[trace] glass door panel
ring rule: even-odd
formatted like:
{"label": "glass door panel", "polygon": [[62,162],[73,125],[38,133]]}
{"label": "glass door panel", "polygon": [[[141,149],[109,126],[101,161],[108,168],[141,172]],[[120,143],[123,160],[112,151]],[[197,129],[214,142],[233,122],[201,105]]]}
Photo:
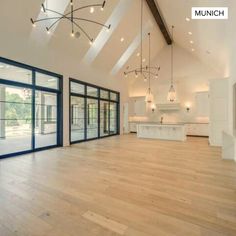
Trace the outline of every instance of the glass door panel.
{"label": "glass door panel", "polygon": [[117,103],[111,102],[110,103],[110,134],[117,134]]}
{"label": "glass door panel", "polygon": [[109,102],[107,101],[100,101],[100,135],[101,137],[109,135]]}
{"label": "glass door panel", "polygon": [[99,137],[98,136],[98,100],[94,99],[87,99],[87,139],[91,139]]}
{"label": "glass door panel", "polygon": [[70,108],[71,116],[71,142],[80,141],[85,140],[85,98],[81,97],[76,97],[72,96],[71,99],[71,110]]}
{"label": "glass door panel", "polygon": [[39,148],[57,145],[57,121],[58,123],[57,114],[58,107],[57,104],[57,94],[43,91],[39,91],[37,90],[35,94],[35,105],[36,103],[35,110],[35,148]]}
{"label": "glass door panel", "polygon": [[31,150],[32,148],[32,109],[31,111],[32,103],[32,90],[30,89],[0,84],[0,156],[15,153]]}

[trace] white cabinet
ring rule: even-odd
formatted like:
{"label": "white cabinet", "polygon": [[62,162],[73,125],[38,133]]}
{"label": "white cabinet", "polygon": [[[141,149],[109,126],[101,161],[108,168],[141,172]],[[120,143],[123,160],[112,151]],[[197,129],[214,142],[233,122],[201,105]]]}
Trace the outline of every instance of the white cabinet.
{"label": "white cabinet", "polygon": [[129,110],[129,115],[133,117],[133,116],[137,116],[141,117],[142,116],[146,116],[146,106],[145,97],[134,97],[130,98],[129,102],[130,112]]}
{"label": "white cabinet", "polygon": [[186,129],[187,135],[194,136],[207,136],[205,137],[209,136],[209,124],[199,123],[189,123],[191,124],[186,124]]}
{"label": "white cabinet", "polygon": [[196,95],[196,102],[197,116],[200,117],[209,117],[209,93],[208,91],[206,92],[197,92]]}
{"label": "white cabinet", "polygon": [[136,134],[137,130],[137,123],[133,122],[130,122],[129,125],[129,132],[135,132]]}
{"label": "white cabinet", "polygon": [[137,137],[139,138],[158,139],[164,140],[168,140],[185,141],[186,139],[186,129],[184,125],[168,125],[148,124],[139,124],[138,126],[137,133]]}
{"label": "white cabinet", "polygon": [[228,129],[228,90],[229,92],[228,85],[228,79],[219,79],[217,80],[211,80],[210,83],[210,117],[209,115],[210,121],[210,131],[209,140],[211,145],[216,146],[222,146],[222,139],[223,131],[227,131]]}

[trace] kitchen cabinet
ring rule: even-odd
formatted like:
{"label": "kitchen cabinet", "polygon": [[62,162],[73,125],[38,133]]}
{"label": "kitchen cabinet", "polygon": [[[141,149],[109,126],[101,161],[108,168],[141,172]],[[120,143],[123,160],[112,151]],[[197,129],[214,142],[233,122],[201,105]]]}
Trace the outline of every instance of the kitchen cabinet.
{"label": "kitchen cabinet", "polygon": [[137,131],[137,123],[133,122],[130,122],[129,125],[129,132],[134,133],[138,132]]}
{"label": "kitchen cabinet", "polygon": [[197,92],[196,95],[196,102],[197,116],[200,117],[209,117],[209,92],[207,91],[205,92]]}
{"label": "kitchen cabinet", "polygon": [[208,137],[209,135],[209,124],[201,123],[188,123],[190,124],[186,124],[186,129],[187,135],[192,136],[204,136]]}
{"label": "kitchen cabinet", "polygon": [[184,124],[173,124],[169,125],[161,124],[138,124],[137,127],[137,137],[140,138],[155,139],[166,140],[185,141],[186,139],[186,128]]}
{"label": "kitchen cabinet", "polygon": [[211,145],[214,146],[222,146],[222,143],[223,131],[227,131],[229,129],[228,124],[229,126],[228,119],[228,96],[229,90],[228,79],[216,79],[210,81],[210,117],[209,115],[210,121],[210,135],[209,140]]}

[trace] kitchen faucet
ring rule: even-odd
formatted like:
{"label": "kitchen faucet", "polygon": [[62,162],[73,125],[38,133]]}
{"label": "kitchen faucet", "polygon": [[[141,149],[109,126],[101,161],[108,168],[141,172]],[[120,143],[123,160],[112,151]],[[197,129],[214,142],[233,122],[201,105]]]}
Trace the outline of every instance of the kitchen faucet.
{"label": "kitchen faucet", "polygon": [[163,124],[164,117],[161,117],[161,119],[160,123]]}

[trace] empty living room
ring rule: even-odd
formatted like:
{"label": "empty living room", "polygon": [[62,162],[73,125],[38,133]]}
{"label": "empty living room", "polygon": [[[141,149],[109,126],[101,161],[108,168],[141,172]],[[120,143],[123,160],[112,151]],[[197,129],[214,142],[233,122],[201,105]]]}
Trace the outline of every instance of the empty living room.
{"label": "empty living room", "polygon": [[0,218],[0,236],[236,236],[236,30],[236,1],[232,0],[55,0],[20,1],[0,0]]}

